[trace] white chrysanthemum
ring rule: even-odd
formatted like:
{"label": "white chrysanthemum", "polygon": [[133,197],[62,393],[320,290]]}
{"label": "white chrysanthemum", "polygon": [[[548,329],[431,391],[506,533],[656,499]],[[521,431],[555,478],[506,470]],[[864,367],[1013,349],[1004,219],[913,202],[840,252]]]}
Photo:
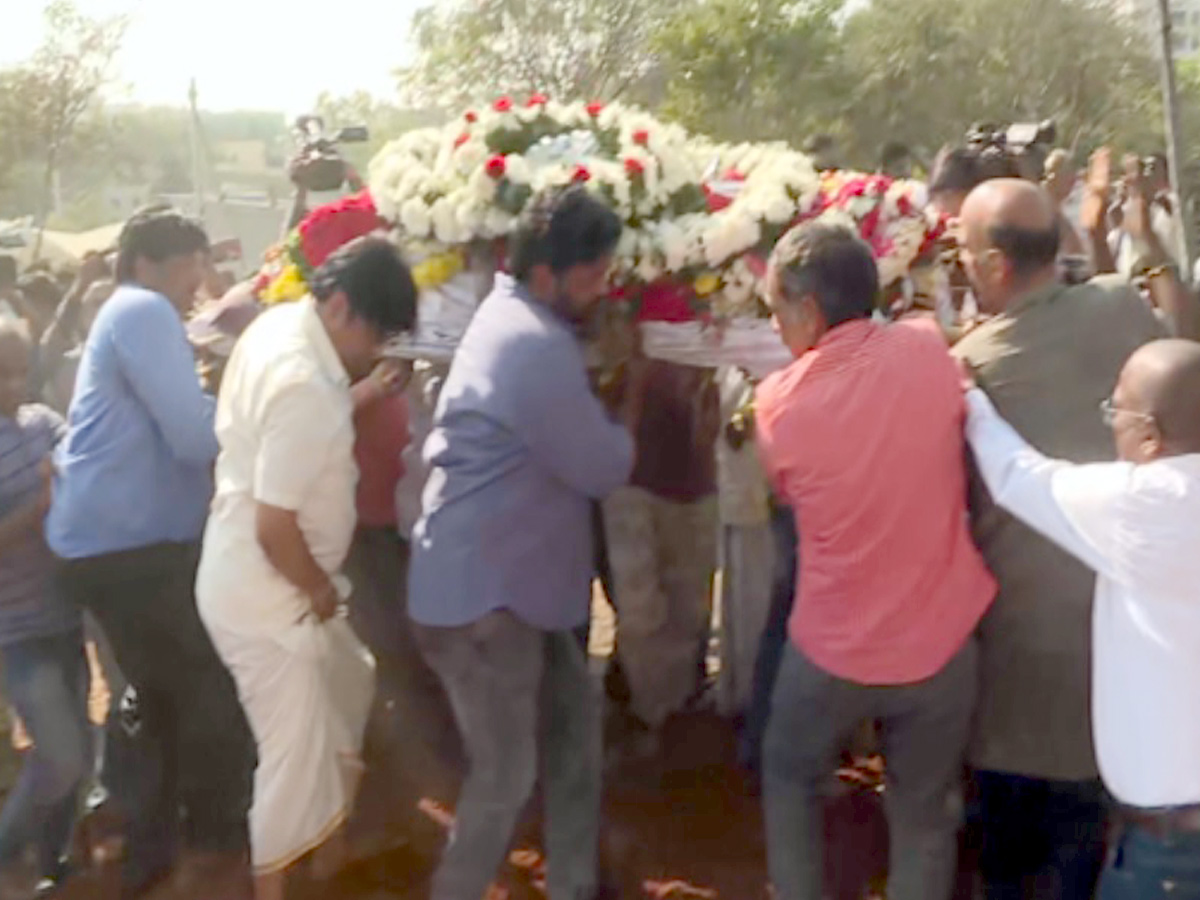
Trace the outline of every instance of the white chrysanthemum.
{"label": "white chrysanthemum", "polygon": [[454,151],[454,161],[457,172],[463,175],[468,175],[483,165],[489,155],[488,147],[482,139],[473,139],[467,141]]}
{"label": "white chrysanthemum", "polygon": [[386,194],[373,193],[377,214],[383,219],[388,222],[395,222],[399,212],[399,208],[390,195]]}
{"label": "white chrysanthemum", "polygon": [[496,207],[492,207],[487,210],[483,225],[483,231],[490,238],[504,237],[512,231],[516,220],[504,211]]}
{"label": "white chrysanthemum", "polygon": [[399,206],[399,218],[400,224],[406,234],[415,238],[423,238],[429,235],[432,224],[432,218],[430,209],[420,198],[412,197]]}
{"label": "white chrysanthemum", "polygon": [[471,174],[466,186],[466,192],[472,199],[484,203],[490,203],[495,197],[497,186],[497,181],[488,175],[485,168],[480,166]]}
{"label": "white chrysanthemum", "polygon": [[435,201],[430,211],[433,224],[434,234],[438,241],[448,245],[461,244],[461,230],[457,217],[457,206],[449,197],[443,196]]}
{"label": "white chrysanthemum", "polygon": [[525,158],[518,154],[511,154],[505,157],[506,168],[505,173],[506,178],[514,184],[523,186],[530,185],[534,178],[534,171]]}

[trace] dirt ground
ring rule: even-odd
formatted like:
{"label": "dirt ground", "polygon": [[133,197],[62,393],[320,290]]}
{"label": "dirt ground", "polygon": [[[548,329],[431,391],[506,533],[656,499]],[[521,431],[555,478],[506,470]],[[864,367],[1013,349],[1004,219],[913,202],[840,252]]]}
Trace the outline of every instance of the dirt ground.
{"label": "dirt ground", "polygon": [[[761,815],[754,787],[737,765],[732,724],[700,709],[670,721],[658,759],[606,769],[601,869],[611,897],[663,900],[757,900],[768,897]],[[393,714],[380,733],[383,763],[363,789],[363,821],[386,830],[392,847],[347,870],[335,882],[316,887],[299,885],[290,894],[297,900],[423,900],[446,833],[459,763],[452,752],[426,753],[422,764],[409,754],[413,735],[407,711],[389,706]],[[868,767],[831,776],[832,797],[827,810],[827,879],[833,900],[859,900],[879,894],[886,866],[887,846],[877,774]],[[536,799],[519,834],[515,850],[488,900],[533,900],[544,897]],[[63,900],[122,900],[116,866],[110,862],[97,864],[58,896]],[[161,887],[144,900],[243,900],[244,890],[210,888],[184,893]],[[611,648],[612,620],[606,606],[598,603],[592,643],[597,674],[603,670],[603,655]],[[618,730],[608,749],[611,758],[622,748]],[[962,897],[970,897],[969,876],[965,876]]]}

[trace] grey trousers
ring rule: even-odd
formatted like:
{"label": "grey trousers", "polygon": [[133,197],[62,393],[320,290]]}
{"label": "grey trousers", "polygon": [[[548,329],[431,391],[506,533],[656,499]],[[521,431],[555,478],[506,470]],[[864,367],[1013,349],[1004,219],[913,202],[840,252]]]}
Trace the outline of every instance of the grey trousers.
{"label": "grey trousers", "polygon": [[823,795],[830,784],[839,752],[863,719],[879,719],[887,770],[885,802],[890,838],[888,900],[947,900],[952,893],[957,853],[957,833],[963,818],[962,787],[964,754],[977,688],[978,647],[972,638],[940,672],[924,682],[897,686],[864,686],[840,679],[816,667],[789,642],[777,678],[764,745],[764,802],[769,872],[778,900],[821,900],[823,893]]}
{"label": "grey trousers", "polygon": [[547,884],[550,900],[591,900],[596,888],[601,779],[601,734],[598,697],[588,671],[586,650],[572,632],[545,632],[534,628],[502,610],[462,628],[414,627],[423,654],[446,688],[464,743],[470,769],[459,796],[451,838],[433,882],[431,900],[479,900],[505,860],[514,828],[532,793],[540,765],[545,802],[544,842],[547,860]]}

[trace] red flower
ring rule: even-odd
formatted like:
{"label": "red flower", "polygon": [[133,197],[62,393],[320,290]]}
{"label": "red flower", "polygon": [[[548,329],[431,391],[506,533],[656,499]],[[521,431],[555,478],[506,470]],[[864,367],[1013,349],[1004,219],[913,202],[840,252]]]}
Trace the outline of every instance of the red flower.
{"label": "red flower", "polygon": [[633,132],[632,139],[634,143],[645,147],[649,141],[649,132],[643,128]]}
{"label": "red flower", "polygon": [[584,165],[577,165],[574,170],[572,178],[572,181],[576,183],[585,183],[591,179],[591,173]]}
{"label": "red flower", "polygon": [[473,111],[468,111],[464,114],[464,118],[468,123],[473,124],[478,121],[478,115]]}
{"label": "red flower", "polygon": [[314,210],[298,227],[301,249],[305,259],[312,268],[317,268],[335,251],[353,239],[366,235],[387,225],[379,216],[369,191],[364,191],[345,197]]}
{"label": "red flower", "polygon": [[897,210],[900,215],[904,217],[907,217],[912,214],[913,210],[912,204],[908,197],[902,194],[897,200]]}
{"label": "red flower", "polygon": [[502,113],[511,111],[513,104],[512,99],[506,95],[496,100],[493,106],[494,110]]}
{"label": "red flower", "polygon": [[643,175],[645,171],[645,167],[641,161],[633,157],[625,158],[624,166],[627,174],[632,177]]}
{"label": "red flower", "polygon": [[593,102],[586,105],[587,114],[593,118],[598,118],[604,109],[604,103]]}
{"label": "red flower", "polygon": [[543,94],[539,93],[535,93],[529,97],[527,104],[528,107],[544,106],[548,102],[548,98]]}
{"label": "red flower", "polygon": [[877,206],[866,215],[860,224],[859,228],[861,237],[870,244],[873,240],[881,224],[882,210],[881,206]]}
{"label": "red flower", "polygon": [[506,161],[504,156],[497,154],[488,159],[485,166],[485,170],[489,177],[498,180],[506,175]]}
{"label": "red flower", "polygon": [[637,316],[638,322],[657,321],[675,323],[693,321],[696,317],[689,300],[689,291],[679,284],[665,279],[646,286],[642,294]]}
{"label": "red flower", "polygon": [[464,145],[469,139],[469,134],[465,132],[459,135],[455,140],[454,144],[454,148],[456,149]]}

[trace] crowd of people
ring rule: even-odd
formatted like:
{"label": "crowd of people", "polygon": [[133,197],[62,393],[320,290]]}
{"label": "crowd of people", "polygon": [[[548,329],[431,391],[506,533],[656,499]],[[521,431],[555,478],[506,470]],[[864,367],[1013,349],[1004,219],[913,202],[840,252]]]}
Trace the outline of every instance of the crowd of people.
{"label": "crowd of people", "polygon": [[[1019,164],[1002,171],[969,149],[944,154],[930,176],[930,200],[953,217],[954,323],[915,310],[890,320],[877,309],[881,286],[870,248],[844,227],[801,223],[774,246],[762,294],[794,363],[762,380],[647,360],[633,347],[618,369],[596,378],[587,349],[591,323],[604,308],[621,220],[582,184],[539,194],[508,243],[507,259],[448,366],[412,366],[385,357],[387,342],[415,327],[418,292],[404,259],[384,237],[361,236],[315,262],[308,298],[259,312],[236,287],[228,300],[238,342],[206,393],[185,319],[200,297],[215,294],[208,235],[171,208],[151,207],[126,222],[114,253],[90,255],[68,280],[0,258],[0,651],[6,696],[34,743],[0,816],[0,900],[52,895],[72,882],[70,843],[84,789],[122,819],[126,896],[168,887],[197,896],[283,900],[294,880],[327,880],[358,852],[351,826],[373,770],[368,738],[381,707],[399,705],[405,739],[441,763],[460,752],[464,763],[450,834],[430,888],[432,900],[481,900],[503,864],[522,814],[540,782],[551,900],[613,896],[600,867],[602,775],[629,759],[660,756],[667,721],[706,702],[718,569],[716,708],[738,724],[744,765],[760,779],[772,895],[783,900],[824,897],[822,799],[846,747],[877,744],[885,758],[890,900],[950,898],[965,818],[983,835],[978,882],[986,899],[1137,900],[1200,894],[1200,727],[1188,711],[1200,697],[1200,443],[1200,312],[1184,278],[1159,170],[1128,159],[1118,188],[1107,149],[1091,158],[1076,219],[1061,156],[1032,178]],[[617,614],[603,701],[587,652],[597,579]],[[102,742],[87,717],[89,669],[98,667],[115,695]],[[907,170],[910,153],[885,147],[884,169]]]}

